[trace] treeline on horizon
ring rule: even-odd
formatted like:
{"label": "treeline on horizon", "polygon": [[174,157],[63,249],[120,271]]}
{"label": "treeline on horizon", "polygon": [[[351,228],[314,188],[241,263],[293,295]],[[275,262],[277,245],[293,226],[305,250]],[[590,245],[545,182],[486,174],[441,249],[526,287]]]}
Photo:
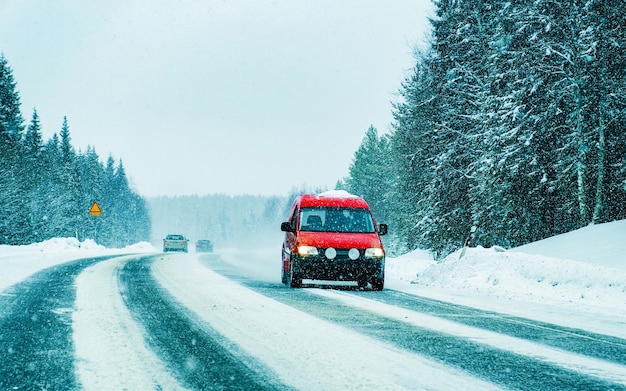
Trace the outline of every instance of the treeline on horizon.
{"label": "treeline on horizon", "polygon": [[168,234],[181,234],[190,240],[192,246],[197,240],[207,239],[212,241],[216,249],[233,246],[239,246],[252,249],[256,247],[271,244],[279,246],[282,234],[280,230],[280,224],[287,216],[297,190],[291,195],[287,197],[251,195],[238,195],[234,196],[222,194],[148,197],[147,201],[153,222],[153,245],[158,249],[162,244],[162,239]]}
{"label": "treeline on horizon", "polygon": [[[29,124],[25,126],[20,107],[20,100],[12,72],[4,56],[0,52],[0,244],[21,245],[38,242],[56,237],[75,237],[80,240],[93,239],[99,244],[109,247],[121,247],[150,239],[151,221],[145,201],[131,190],[121,160],[118,164],[110,155],[104,166],[92,146],[84,152],[76,152],[72,145],[67,119],[63,119],[61,129],[47,141],[43,140],[40,121],[35,109]],[[88,212],[93,202],[98,202],[102,210],[101,216],[92,218]]]}
{"label": "treeline on horizon", "polygon": [[587,226],[626,218],[626,2],[603,0],[464,1],[443,0],[434,2],[438,8],[432,26],[430,49],[415,54],[416,64],[400,88],[401,101],[395,104],[393,130],[380,136],[375,128],[369,129],[342,184],[350,192],[364,196],[380,220],[389,221],[395,247],[410,250],[417,248],[428,249],[439,259],[463,246],[472,225],[478,228],[472,245],[513,247]]}

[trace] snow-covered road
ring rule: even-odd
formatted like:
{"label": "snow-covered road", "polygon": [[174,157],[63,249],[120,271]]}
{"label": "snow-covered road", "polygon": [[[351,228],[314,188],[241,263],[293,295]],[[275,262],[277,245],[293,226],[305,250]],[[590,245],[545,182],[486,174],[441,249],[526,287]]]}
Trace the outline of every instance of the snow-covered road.
{"label": "snow-covered road", "polygon": [[112,258],[84,270],[76,279],[76,300],[72,321],[76,360],[76,370],[81,387],[87,390],[121,389],[152,390],[159,386],[165,390],[174,390],[183,388],[168,373],[166,366],[146,345],[143,330],[133,319],[123,300],[118,282],[117,273],[133,257],[126,256]]}
{"label": "snow-covered road", "polygon": [[[45,269],[4,291],[0,297],[1,361],[21,363],[13,366],[3,364],[0,370],[0,388],[100,389],[257,389],[342,390],[349,389],[406,390],[495,389],[626,389],[626,339],[493,312],[387,289],[379,292],[311,288],[294,290],[280,284],[279,277],[248,254],[145,254],[85,258]],[[39,334],[41,343],[15,347],[16,341],[26,341],[31,334]]]}
{"label": "snow-covered road", "polygon": [[[184,305],[198,315],[201,320],[235,343],[253,357],[268,365],[284,383],[297,389],[326,390],[371,389],[439,389],[443,390],[458,389],[465,385],[470,385],[477,389],[493,389],[493,386],[473,378],[465,373],[354,331],[341,325],[317,317],[261,294],[220,275],[206,267],[193,257],[160,257],[154,264],[154,273],[158,281]],[[289,294],[289,289],[277,284],[274,288],[282,294]]]}

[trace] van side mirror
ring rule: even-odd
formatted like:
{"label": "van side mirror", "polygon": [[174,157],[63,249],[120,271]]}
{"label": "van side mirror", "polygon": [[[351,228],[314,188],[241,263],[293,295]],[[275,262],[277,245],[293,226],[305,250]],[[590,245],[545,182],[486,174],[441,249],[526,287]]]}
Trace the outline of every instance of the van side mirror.
{"label": "van side mirror", "polygon": [[281,225],[281,231],[286,232],[295,232],[294,228],[293,230],[290,223],[288,222],[282,222]]}
{"label": "van side mirror", "polygon": [[382,224],[382,222],[379,226],[379,235],[386,235],[388,232],[388,225],[386,224]]}

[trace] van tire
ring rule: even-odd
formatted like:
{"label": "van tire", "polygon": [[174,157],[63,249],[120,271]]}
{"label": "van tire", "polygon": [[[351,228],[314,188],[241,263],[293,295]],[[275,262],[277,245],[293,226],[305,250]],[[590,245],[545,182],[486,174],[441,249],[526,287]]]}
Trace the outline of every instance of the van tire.
{"label": "van tire", "polygon": [[284,258],[281,258],[281,281],[283,284],[287,284],[288,282],[287,273],[286,275],[285,269]]}
{"label": "van tire", "polygon": [[384,278],[380,278],[376,277],[371,280],[370,283],[373,291],[382,291],[384,287]]}
{"label": "van tire", "polygon": [[288,277],[288,283],[291,288],[301,288],[302,286],[302,279],[300,275],[298,274],[294,274],[293,269],[294,271],[294,265],[293,258],[290,263],[290,269]]}
{"label": "van tire", "polygon": [[301,288],[302,286],[302,279],[297,276],[290,275],[289,282],[289,286],[292,288]]}

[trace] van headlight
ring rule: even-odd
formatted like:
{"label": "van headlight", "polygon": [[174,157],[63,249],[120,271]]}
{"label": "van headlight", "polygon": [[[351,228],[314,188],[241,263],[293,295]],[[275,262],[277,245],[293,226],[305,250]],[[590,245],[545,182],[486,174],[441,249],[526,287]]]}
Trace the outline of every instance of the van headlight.
{"label": "van headlight", "polygon": [[300,256],[317,256],[319,253],[317,248],[312,246],[299,246],[298,248],[298,252]]}
{"label": "van headlight", "polygon": [[384,252],[382,248],[369,248],[365,250],[365,257],[372,258],[380,258],[384,256]]}

